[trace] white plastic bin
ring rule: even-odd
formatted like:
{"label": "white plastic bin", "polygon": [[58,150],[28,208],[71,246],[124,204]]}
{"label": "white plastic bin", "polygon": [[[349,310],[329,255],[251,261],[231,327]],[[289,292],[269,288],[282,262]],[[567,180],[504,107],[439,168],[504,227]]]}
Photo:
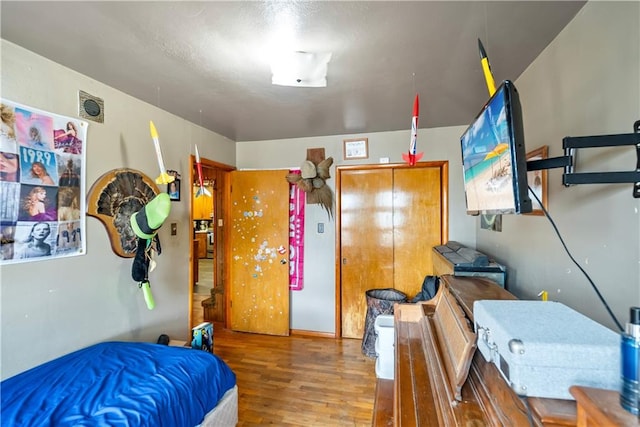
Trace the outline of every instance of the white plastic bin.
{"label": "white plastic bin", "polygon": [[378,357],[376,361],[375,366],[376,377],[382,379],[394,380],[394,367],[393,358],[390,360],[383,357]]}
{"label": "white plastic bin", "polygon": [[394,379],[394,315],[377,315],[374,325],[374,329],[376,334],[375,349],[377,357],[375,368],[377,378],[390,379]]}
{"label": "white plastic bin", "polygon": [[380,343],[381,348],[392,348],[394,343],[394,315],[378,315],[374,323],[374,328],[377,338]]}

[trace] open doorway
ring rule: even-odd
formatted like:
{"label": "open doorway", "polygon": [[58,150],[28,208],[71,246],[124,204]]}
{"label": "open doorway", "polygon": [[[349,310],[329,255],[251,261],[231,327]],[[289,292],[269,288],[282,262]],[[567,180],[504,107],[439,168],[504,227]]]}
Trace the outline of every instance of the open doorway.
{"label": "open doorway", "polygon": [[192,243],[191,247],[190,300],[190,328],[204,321],[217,322],[225,322],[225,309],[224,232],[225,186],[228,172],[235,168],[205,159],[201,159],[203,185],[209,194],[195,196],[200,187],[195,157],[191,156],[191,185],[190,189],[191,205],[191,231]]}

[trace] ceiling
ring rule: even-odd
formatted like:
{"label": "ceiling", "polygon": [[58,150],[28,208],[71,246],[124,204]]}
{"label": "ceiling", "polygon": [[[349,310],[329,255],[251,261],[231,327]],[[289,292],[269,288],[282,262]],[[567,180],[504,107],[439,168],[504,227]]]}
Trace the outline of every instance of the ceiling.
{"label": "ceiling", "polygon": [[[585,1],[417,1],[351,1],[215,1],[107,2],[0,1],[2,38],[235,141],[248,141],[375,132],[410,129],[414,94],[420,93],[420,129],[469,124],[488,97],[479,57],[477,38],[484,44],[496,82],[516,79],[584,5]],[[269,56],[276,48],[313,52],[333,52],[328,68],[326,89],[272,86]]]}

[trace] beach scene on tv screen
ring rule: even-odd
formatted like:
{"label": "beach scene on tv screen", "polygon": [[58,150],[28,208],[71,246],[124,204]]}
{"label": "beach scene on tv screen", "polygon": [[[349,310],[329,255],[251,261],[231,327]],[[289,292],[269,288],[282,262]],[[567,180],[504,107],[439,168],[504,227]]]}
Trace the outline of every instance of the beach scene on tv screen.
{"label": "beach scene on tv screen", "polygon": [[505,97],[498,93],[461,138],[463,157],[464,177],[468,211],[507,211],[515,209],[511,160],[511,151],[508,123],[506,119]]}

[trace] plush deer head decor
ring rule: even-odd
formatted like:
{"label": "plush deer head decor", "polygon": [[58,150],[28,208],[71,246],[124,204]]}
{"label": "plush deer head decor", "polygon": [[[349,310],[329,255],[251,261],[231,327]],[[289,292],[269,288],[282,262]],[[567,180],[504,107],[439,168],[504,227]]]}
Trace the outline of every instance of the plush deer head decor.
{"label": "plush deer head decor", "polygon": [[289,173],[286,178],[289,183],[296,185],[306,193],[307,203],[312,204],[316,203],[321,205],[327,212],[330,218],[332,218],[333,206],[333,193],[330,187],[326,184],[326,180],[330,178],[329,168],[333,163],[333,158],[329,157],[316,164],[309,160],[304,161],[301,167],[301,173],[297,174]]}

